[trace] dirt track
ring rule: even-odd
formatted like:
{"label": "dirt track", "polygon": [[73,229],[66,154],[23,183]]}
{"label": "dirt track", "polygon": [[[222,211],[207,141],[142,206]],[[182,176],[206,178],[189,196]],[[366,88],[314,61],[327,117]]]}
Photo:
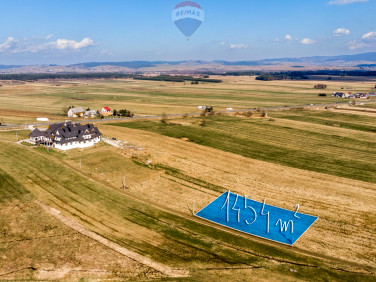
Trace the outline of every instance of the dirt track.
{"label": "dirt track", "polygon": [[57,210],[44,204],[40,202],[37,202],[38,205],[42,207],[45,211],[56,218],[69,227],[75,230],[81,234],[86,236],[98,242],[115,251],[136,261],[152,268],[170,277],[184,277],[188,276],[189,272],[188,270],[178,269],[173,269],[170,267],[154,261],[148,258],[122,247],[115,243],[89,230],[77,222],[70,218],[68,218],[63,215]]}

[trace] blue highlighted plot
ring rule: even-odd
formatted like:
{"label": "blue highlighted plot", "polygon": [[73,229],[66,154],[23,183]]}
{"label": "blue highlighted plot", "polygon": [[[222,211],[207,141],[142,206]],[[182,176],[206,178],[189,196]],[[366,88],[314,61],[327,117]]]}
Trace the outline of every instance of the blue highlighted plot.
{"label": "blue highlighted plot", "polygon": [[319,217],[298,213],[298,205],[296,211],[292,211],[272,206],[249,199],[227,191],[194,215],[224,226],[244,232],[253,235],[289,245],[293,245],[303,234]]}

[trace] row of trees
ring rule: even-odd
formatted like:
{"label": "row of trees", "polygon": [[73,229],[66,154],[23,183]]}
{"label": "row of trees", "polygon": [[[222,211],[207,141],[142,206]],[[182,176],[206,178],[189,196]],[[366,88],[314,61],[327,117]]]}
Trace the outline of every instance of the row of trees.
{"label": "row of trees", "polygon": [[113,111],[113,116],[131,117],[135,116],[134,115],[134,114],[130,112],[131,111],[125,109],[121,109],[117,111],[115,108]]}
{"label": "row of trees", "polygon": [[134,76],[130,74],[116,73],[66,73],[64,74],[0,74],[0,80],[10,80],[29,81],[33,81],[43,79],[98,79],[103,78],[107,79],[118,78],[130,78]]}
{"label": "row of trees", "polygon": [[202,82],[220,83],[223,81],[218,79],[202,78],[195,78],[191,76],[173,76],[167,75],[153,76],[153,77],[138,75],[133,78],[137,80],[142,80],[161,81],[180,82],[190,81],[194,81],[195,83]]}

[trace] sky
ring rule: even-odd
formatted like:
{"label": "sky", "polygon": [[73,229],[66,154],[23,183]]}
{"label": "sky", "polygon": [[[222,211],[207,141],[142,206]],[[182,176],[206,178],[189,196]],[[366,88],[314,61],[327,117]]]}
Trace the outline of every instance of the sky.
{"label": "sky", "polygon": [[144,60],[154,61],[205,60],[217,60],[238,61],[288,57],[325,56],[376,52],[376,0],[218,0],[200,0],[194,1],[202,7],[204,18],[201,25],[189,39],[174,24],[172,15],[175,6],[182,1],[168,0],[0,0],[1,15],[0,20],[0,65],[58,64],[65,65],[83,62],[127,61]]}

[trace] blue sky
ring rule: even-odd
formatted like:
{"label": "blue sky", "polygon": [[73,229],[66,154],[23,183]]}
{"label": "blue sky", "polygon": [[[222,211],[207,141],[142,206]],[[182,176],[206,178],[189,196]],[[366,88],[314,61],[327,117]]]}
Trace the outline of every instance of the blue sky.
{"label": "blue sky", "polygon": [[241,0],[235,1],[223,0],[198,0],[206,15],[201,27],[191,36],[189,42],[172,21],[172,9],[181,1],[169,0],[137,0],[133,1],[97,0],[0,0],[1,14],[0,21],[0,64],[67,64],[92,61],[167,60],[254,60],[266,58],[351,54],[376,51],[376,0]]}

